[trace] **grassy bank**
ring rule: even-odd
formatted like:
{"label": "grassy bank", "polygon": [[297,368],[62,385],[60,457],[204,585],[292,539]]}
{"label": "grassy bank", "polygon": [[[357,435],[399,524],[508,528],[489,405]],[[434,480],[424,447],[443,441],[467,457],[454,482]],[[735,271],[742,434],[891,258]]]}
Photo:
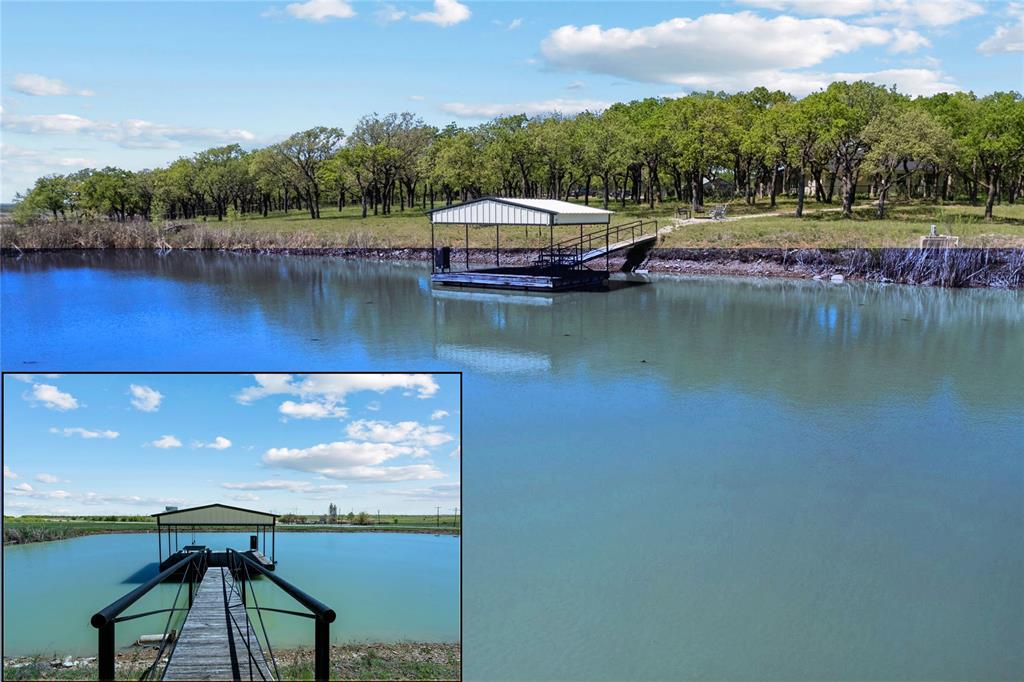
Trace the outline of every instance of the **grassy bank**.
{"label": "grassy bank", "polygon": [[[115,248],[176,248],[201,249],[286,250],[339,248],[374,249],[426,248],[431,244],[429,220],[420,208],[362,219],[356,206],[342,210],[324,207],[318,221],[299,211],[218,221],[186,221],[155,223],[79,223],[50,222],[18,227],[9,222],[0,227],[0,241],[5,249]],[[962,246],[983,247],[1024,246],[1024,205],[997,205],[993,222],[983,220],[983,206],[918,202],[890,205],[884,220],[875,219],[873,205],[862,199],[852,219],[842,219],[836,205],[808,203],[804,218],[795,218],[795,200],[783,196],[773,210],[764,202],[751,206],[737,200],[727,203],[728,216],[744,219],[724,221],[704,220],[679,227],[666,236],[664,245],[669,248],[754,248],[758,247],[825,248],[916,246],[918,237],[928,232],[930,224],[936,224],[941,232],[960,236]],[[671,222],[678,204],[670,203],[655,206],[614,205],[616,224],[641,218],[659,220],[663,227]],[[502,247],[541,247],[549,241],[546,229],[505,228],[501,234]],[[446,226],[435,233],[436,243],[464,247],[465,231],[459,226]],[[471,229],[470,244],[474,248],[493,249],[495,236],[493,229]],[[564,227],[556,238],[573,236],[574,230]]]}
{"label": "grassy bank", "polygon": [[[332,680],[460,680],[461,664],[461,646],[457,644],[417,643],[332,644],[330,658]],[[95,657],[71,657],[54,654],[45,656],[3,658],[3,680],[93,680],[99,676]],[[275,651],[280,680],[313,680],[313,650],[306,648]],[[136,680],[153,662],[155,652],[149,648],[117,653],[116,680]]]}
{"label": "grassy bank", "polygon": [[[27,521],[5,518],[3,525],[3,545],[58,540],[94,534],[156,532],[155,522],[77,520],[50,518]],[[312,523],[301,525],[279,524],[276,532],[403,532],[457,534],[461,532],[461,517],[457,524],[454,516],[441,516],[439,527],[436,518],[428,515],[382,515],[379,526],[375,521],[364,525],[345,525],[335,524],[327,525]],[[228,532],[249,532],[252,528],[240,527],[235,528],[228,527],[217,530]]]}

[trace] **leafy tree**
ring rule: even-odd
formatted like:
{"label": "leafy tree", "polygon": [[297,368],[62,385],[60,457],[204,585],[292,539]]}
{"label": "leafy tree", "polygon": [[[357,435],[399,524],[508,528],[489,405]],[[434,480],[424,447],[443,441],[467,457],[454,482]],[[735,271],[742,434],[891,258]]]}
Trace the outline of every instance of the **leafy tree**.
{"label": "leafy tree", "polygon": [[295,170],[302,183],[301,187],[305,194],[311,218],[318,219],[321,193],[318,172],[322,164],[337,153],[344,136],[341,128],[320,126],[296,133],[277,145],[276,149]]}
{"label": "leafy tree", "polygon": [[864,131],[868,123],[880,113],[887,103],[898,96],[883,87],[862,81],[852,83],[840,82],[832,83],[824,92],[822,99],[827,112],[826,117],[827,124],[824,140],[832,150],[836,171],[841,179],[843,195],[842,212],[844,217],[851,217],[859,171],[866,154],[870,149],[870,144],[864,137]]}
{"label": "leafy tree", "polygon": [[978,100],[973,124],[966,138],[966,144],[976,157],[982,171],[987,192],[984,218],[992,220],[992,211],[999,187],[1006,171],[1024,157],[1024,104],[1019,93],[1012,92],[998,92]]}
{"label": "leafy tree", "polygon": [[901,167],[906,169],[909,162],[920,164],[936,159],[941,155],[948,138],[945,131],[925,109],[900,102],[889,103],[874,119],[868,123],[863,132],[864,139],[870,148],[865,157],[866,166],[876,175],[878,186],[877,218],[883,218],[886,201],[890,188],[897,179]]}

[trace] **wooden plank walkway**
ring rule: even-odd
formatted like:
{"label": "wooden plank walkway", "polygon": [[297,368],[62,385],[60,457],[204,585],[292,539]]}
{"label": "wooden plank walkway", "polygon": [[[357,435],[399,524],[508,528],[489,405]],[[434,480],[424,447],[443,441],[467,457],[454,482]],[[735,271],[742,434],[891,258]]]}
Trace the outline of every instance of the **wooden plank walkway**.
{"label": "wooden plank walkway", "polygon": [[[163,680],[269,680],[273,678],[256,635],[254,624],[249,623],[246,611],[242,605],[240,595],[234,590],[232,577],[229,569],[210,567],[199,585],[164,674]],[[246,645],[247,623],[249,644],[254,660],[250,661]]]}

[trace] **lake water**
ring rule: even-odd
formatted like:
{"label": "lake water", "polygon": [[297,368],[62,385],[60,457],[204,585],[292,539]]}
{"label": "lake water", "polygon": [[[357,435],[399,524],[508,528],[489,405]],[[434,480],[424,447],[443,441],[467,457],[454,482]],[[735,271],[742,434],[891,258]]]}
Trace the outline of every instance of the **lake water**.
{"label": "lake water", "polygon": [[568,293],[557,296],[433,291],[422,266],[348,262],[323,258],[217,254],[87,253],[7,259],[3,275],[3,367],[14,371],[80,369],[396,370],[463,369],[464,380],[464,672],[467,679],[1024,679],[1024,365],[1024,294],[809,282],[663,278],[605,293]]}
{"label": "lake water", "polygon": [[[276,545],[279,575],[336,610],[337,619],[331,626],[332,641],[413,641],[446,642],[460,640],[459,537],[394,533],[301,533],[278,533]],[[96,655],[97,632],[89,623],[92,614],[157,574],[158,551],[156,534],[118,534],[4,547],[4,655],[23,655],[52,652]],[[262,615],[273,647],[310,646],[314,638],[312,620],[267,611]],[[162,633],[168,617],[165,612],[116,625],[117,646],[129,645],[141,634]],[[259,605],[302,612],[307,610],[264,578],[254,582]],[[127,610],[124,615],[171,607],[178,585],[164,582]],[[241,533],[196,533],[196,541],[218,550],[248,548],[248,535]],[[187,605],[187,584],[177,604]]]}

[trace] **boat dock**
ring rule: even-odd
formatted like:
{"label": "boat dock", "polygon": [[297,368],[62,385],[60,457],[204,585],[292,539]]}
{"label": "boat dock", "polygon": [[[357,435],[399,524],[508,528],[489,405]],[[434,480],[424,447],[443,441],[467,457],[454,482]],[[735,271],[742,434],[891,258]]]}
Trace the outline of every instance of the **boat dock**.
{"label": "boat dock", "polygon": [[[612,254],[625,252],[626,262],[622,269],[630,272],[645,259],[658,240],[657,220],[638,220],[612,226],[611,211],[558,200],[484,197],[430,211],[433,260],[431,281],[442,286],[473,287],[549,291],[558,291],[601,288],[609,278]],[[548,227],[547,244],[540,245],[532,263],[501,266],[501,227]],[[477,233],[483,228],[494,230],[494,267],[472,268],[470,262],[470,227]],[[453,262],[450,241],[451,226],[462,226],[465,260],[461,264]],[[436,230],[449,226],[446,237],[438,249]],[[556,228],[562,234],[569,232],[572,236],[555,241]]]}
{"label": "boat dock", "polygon": [[228,568],[209,568],[201,581],[163,674],[163,680],[204,680],[274,679],[256,635],[256,629],[250,622],[238,588]]}
{"label": "boat dock", "polygon": [[[170,509],[154,516],[158,518],[159,571],[142,584],[95,613],[89,621],[98,633],[98,678],[104,681],[116,679],[116,625],[120,622],[167,613],[163,634],[146,636],[144,640],[159,643],[152,665],[145,671],[143,679],[185,680],[272,680],[280,677],[262,611],[310,619],[314,645],[314,680],[328,680],[330,672],[330,625],[336,617],[334,610],[277,575],[273,550],[276,515],[219,504],[183,509]],[[195,530],[211,527],[222,528],[256,527],[246,552],[227,547],[221,552],[195,542]],[[171,606],[129,615],[121,615],[158,585],[169,582],[178,585]],[[265,581],[266,588],[278,587],[306,610],[302,611],[262,606],[251,582],[255,579]],[[258,535],[262,529],[266,548],[266,529],[271,528],[271,557],[259,549]],[[178,548],[178,529],[185,529],[193,534],[192,543]],[[184,612],[183,624],[176,638],[172,626],[176,613]],[[168,558],[163,558],[164,538],[167,542]]]}

